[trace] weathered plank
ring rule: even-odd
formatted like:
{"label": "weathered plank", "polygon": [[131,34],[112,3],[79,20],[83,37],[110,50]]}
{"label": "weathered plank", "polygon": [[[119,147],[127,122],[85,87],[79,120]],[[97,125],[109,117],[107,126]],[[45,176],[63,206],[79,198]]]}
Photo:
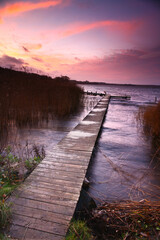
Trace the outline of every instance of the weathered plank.
{"label": "weathered plank", "polygon": [[45,231],[45,232],[54,234],[64,236],[67,230],[68,226],[69,225],[63,225],[63,229],[61,226],[62,226],[61,224],[48,221],[42,219],[38,219],[30,217],[23,216],[18,214],[12,214],[12,217],[11,222],[14,222],[15,225],[18,225],[24,227],[28,226],[31,229],[39,230],[41,231]]}
{"label": "weathered plank", "polygon": [[41,169],[47,169],[47,168],[49,169],[61,171],[74,172],[78,173],[80,172],[84,172],[86,171],[86,167],[82,165],[76,166],[69,164],[59,163],[57,164],[53,163],[53,164],[50,162],[44,162],[40,164],[39,163],[38,170]]}
{"label": "weathered plank", "polygon": [[84,162],[79,163],[79,165],[73,164],[70,163],[66,161],[66,164],[65,162],[61,162],[60,160],[56,162],[56,161],[53,160],[51,163],[51,161],[47,161],[47,158],[44,162],[43,160],[43,163],[38,165],[40,167],[44,167],[42,166],[47,167],[44,165],[48,165],[49,167],[53,166],[54,167],[64,167],[62,168],[66,167],[64,168],[69,167],[71,170],[73,167],[73,170],[80,169],[86,169],[86,166],[84,166]]}
{"label": "weathered plank", "polygon": [[12,212],[15,213],[19,213],[17,212],[21,213],[22,216],[26,216],[39,219],[45,219],[46,221],[55,222],[60,223],[58,224],[63,224],[67,225],[68,223],[68,219],[69,221],[70,217],[61,215],[61,214],[56,213],[40,209],[37,212],[37,209],[29,207],[23,206],[23,212],[21,212],[21,207],[22,209],[21,205],[14,204],[12,208]]}
{"label": "weathered plank", "polygon": [[71,205],[70,202],[72,202],[72,204],[77,201],[77,197],[78,197],[80,193],[74,189],[73,188],[74,192],[66,192],[62,190],[60,191],[58,191],[54,189],[50,189],[46,188],[47,189],[45,192],[45,188],[41,188],[41,189],[32,185],[31,184],[30,188],[24,188],[22,191],[20,190],[15,191],[15,195],[11,197],[12,201],[14,201],[14,199],[16,203],[16,199],[21,197],[26,199],[30,199],[37,200],[39,197],[40,201],[51,203],[54,203],[60,205]]}
{"label": "weathered plank", "polygon": [[85,118],[54,147],[50,147],[46,157],[19,188],[10,197],[9,201],[13,203],[12,211],[13,211],[12,221],[9,232],[12,238],[21,239],[26,239],[30,240],[35,239],[51,240],[49,239],[60,240],[64,239],[71,219],[74,213],[84,179],[92,153],[99,132],[109,103],[109,96],[102,98],[94,108]]}
{"label": "weathered plank", "polygon": [[29,177],[25,182],[26,183],[31,184],[32,181],[33,184],[39,182],[49,183],[53,185],[55,184],[55,185],[57,184],[61,186],[64,186],[74,188],[79,188],[81,186],[81,182],[80,184],[79,179],[75,179],[77,180],[74,182],[73,182],[69,179],[65,180],[63,179],[51,178],[53,179],[43,176],[38,176],[31,174],[33,175]]}
{"label": "weathered plank", "polygon": [[30,191],[30,192],[44,195],[45,196],[47,197],[45,198],[50,198],[50,199],[54,198],[55,200],[57,197],[57,200],[64,199],[76,200],[77,194],[79,197],[80,191],[79,193],[79,189],[75,189],[74,192],[67,192],[60,188],[58,189],[49,189],[41,187],[41,186],[39,187],[31,185],[29,186],[24,186],[22,190],[18,190],[16,191],[18,195],[23,197],[23,193]]}
{"label": "weathered plank", "polygon": [[72,208],[70,207],[63,206],[50,203],[45,202],[41,202],[40,199],[34,200],[23,198],[20,197],[16,198],[11,197],[11,200],[12,202],[22,206],[29,207],[33,208],[38,210],[39,209],[52,212],[54,213],[58,213],[64,216],[66,215],[72,217],[73,213],[73,211],[75,207],[74,204]]}
{"label": "weathered plank", "polygon": [[43,190],[43,188],[48,189],[57,190],[55,189],[60,189],[65,192],[68,191],[66,192],[72,193],[76,193],[80,191],[78,189],[76,185],[75,188],[71,182],[71,185],[70,185],[65,184],[64,186],[64,180],[62,183],[58,183],[54,184],[56,183],[53,184],[49,182],[48,184],[48,182],[38,181],[34,182],[32,178],[31,180],[27,182],[30,186],[41,187]]}
{"label": "weathered plank", "polygon": [[[47,169],[47,174],[45,170],[44,172],[43,169],[41,172],[41,168],[37,168],[36,171],[33,172],[32,175],[40,176],[44,176],[45,174],[46,173],[46,175],[50,178],[54,177],[58,179],[71,181],[75,181],[77,173],[74,173],[74,171],[71,175],[71,173],[66,171],[62,171]],[[83,181],[85,173],[83,172],[82,172],[78,174],[77,178],[83,179],[81,180]]]}
{"label": "weathered plank", "polygon": [[[51,203],[57,205],[71,207],[77,203],[77,200],[70,199],[70,197],[68,197],[64,196],[63,198],[58,196],[57,194],[51,196],[47,194],[40,192],[35,192],[35,191],[31,189],[27,189],[23,191],[23,198],[33,200],[37,200],[37,198],[38,196],[41,202]],[[17,194],[15,198],[12,197],[13,200],[16,204],[16,198],[21,196],[21,192],[17,192]],[[44,189],[43,191],[45,192]],[[62,193],[61,194],[62,196]]]}
{"label": "weathered plank", "polygon": [[42,231],[29,228],[29,226],[27,226],[23,227],[18,225],[12,224],[10,230],[10,231],[12,238],[22,240],[22,239],[29,240],[58,240],[62,240],[65,238],[59,235],[54,235],[54,239],[53,237],[53,233],[47,233],[46,231]]}

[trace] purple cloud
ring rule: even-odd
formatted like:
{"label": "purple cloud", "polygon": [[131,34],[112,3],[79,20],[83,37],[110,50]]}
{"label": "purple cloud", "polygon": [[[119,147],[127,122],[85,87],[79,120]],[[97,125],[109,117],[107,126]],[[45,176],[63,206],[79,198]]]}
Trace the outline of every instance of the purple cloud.
{"label": "purple cloud", "polygon": [[24,61],[24,60],[19,58],[19,59],[12,57],[11,57],[7,55],[3,55],[0,59],[0,66],[5,67],[14,67],[12,68],[16,67],[14,68],[20,67],[24,65],[29,65],[25,62]]}
{"label": "purple cloud", "polygon": [[80,80],[84,80],[86,79],[90,81],[101,81],[113,83],[123,83],[146,84],[159,84],[160,74],[160,51],[152,49],[148,50],[129,49],[127,50],[120,50],[114,53],[109,56],[106,56],[102,58],[96,58],[78,62],[71,67],[67,66],[65,68],[67,73],[71,78]]}
{"label": "purple cloud", "polygon": [[30,52],[26,47],[22,46],[23,50],[26,52]]}
{"label": "purple cloud", "polygon": [[38,61],[39,62],[43,62],[43,60],[37,57],[32,57],[32,59]]}

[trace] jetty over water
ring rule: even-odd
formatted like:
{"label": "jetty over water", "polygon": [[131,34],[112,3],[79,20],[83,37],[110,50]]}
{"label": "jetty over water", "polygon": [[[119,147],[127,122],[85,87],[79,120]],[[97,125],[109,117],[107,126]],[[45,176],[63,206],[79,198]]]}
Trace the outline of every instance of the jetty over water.
{"label": "jetty over water", "polygon": [[[122,95],[124,96],[120,95],[114,95],[116,96],[112,95],[111,97],[112,99],[125,100],[130,100],[131,98],[131,96],[127,95]],[[88,91],[83,93],[87,94],[85,95],[99,96],[103,97],[104,96],[106,95],[106,92],[102,93],[103,92],[94,92]]]}
{"label": "jetty over water", "polygon": [[12,214],[11,225],[9,231],[9,235],[14,239],[25,239],[30,240],[34,239],[37,240],[41,239],[46,240],[60,240],[64,239],[77,204],[80,194],[82,186],[94,147],[100,130],[109,105],[110,97],[109,95],[105,95],[81,122],[70,132],[53,148],[51,152],[48,152],[44,159],[36,168],[19,188],[13,193],[8,201],[13,203],[12,208]]}

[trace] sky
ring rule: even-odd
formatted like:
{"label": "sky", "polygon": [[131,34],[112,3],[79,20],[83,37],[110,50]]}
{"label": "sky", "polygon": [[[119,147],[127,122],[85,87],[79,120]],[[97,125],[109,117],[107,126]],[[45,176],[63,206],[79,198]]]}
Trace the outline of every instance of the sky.
{"label": "sky", "polygon": [[66,75],[75,80],[112,83],[133,84],[149,84],[160,85],[160,0],[33,0],[0,0],[0,66],[15,69],[49,75],[53,77],[62,75]]}

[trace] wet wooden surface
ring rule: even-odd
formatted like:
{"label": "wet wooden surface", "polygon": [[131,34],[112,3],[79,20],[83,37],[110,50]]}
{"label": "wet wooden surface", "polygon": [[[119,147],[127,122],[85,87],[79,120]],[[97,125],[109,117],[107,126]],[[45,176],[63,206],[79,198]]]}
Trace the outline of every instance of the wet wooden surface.
{"label": "wet wooden surface", "polygon": [[8,201],[13,203],[12,208],[12,216],[10,229],[8,234],[14,239],[26,239],[30,240],[34,239],[39,240],[39,239],[48,240],[60,240],[65,239],[65,236],[76,207],[77,202],[79,198],[83,182],[97,137],[98,137],[99,132],[108,107],[110,96],[104,96],[86,117],[70,132],[47,154],[45,158],[18,189],[12,195]]}

